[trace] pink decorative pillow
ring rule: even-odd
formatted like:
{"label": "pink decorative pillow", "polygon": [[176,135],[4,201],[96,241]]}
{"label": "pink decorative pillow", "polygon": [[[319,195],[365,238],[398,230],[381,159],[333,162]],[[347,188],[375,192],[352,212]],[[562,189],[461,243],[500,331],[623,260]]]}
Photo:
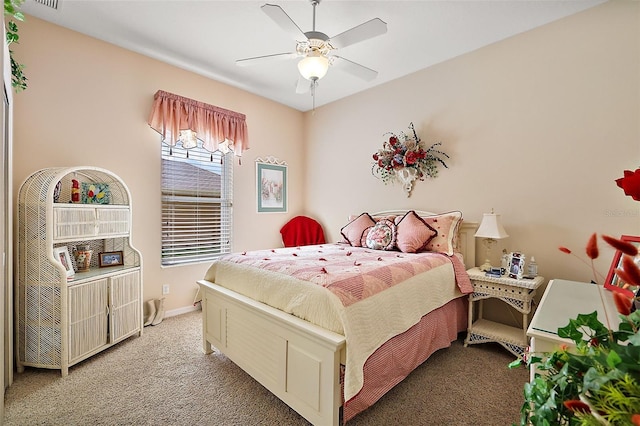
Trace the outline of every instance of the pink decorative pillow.
{"label": "pink decorative pillow", "polygon": [[396,245],[400,251],[407,253],[416,253],[424,250],[427,245],[432,239],[438,235],[438,232],[422,219],[414,210],[407,212],[403,217],[396,219],[397,234]]}
{"label": "pink decorative pillow", "polygon": [[356,247],[360,247],[364,232],[368,228],[375,225],[375,222],[368,213],[362,213],[361,215],[352,220],[346,225],[341,229],[341,234],[350,245]]}
{"label": "pink decorative pillow", "polygon": [[362,237],[362,245],[375,250],[392,250],[395,248],[396,236],[396,226],[391,220],[383,219],[377,222],[374,226],[369,228],[368,232]]}
{"label": "pink decorative pillow", "polygon": [[425,250],[438,252],[446,254],[450,256],[454,255],[457,231],[458,226],[462,219],[462,213],[459,211],[452,211],[452,212],[429,216],[423,217],[421,218],[437,232],[437,235],[426,245]]}

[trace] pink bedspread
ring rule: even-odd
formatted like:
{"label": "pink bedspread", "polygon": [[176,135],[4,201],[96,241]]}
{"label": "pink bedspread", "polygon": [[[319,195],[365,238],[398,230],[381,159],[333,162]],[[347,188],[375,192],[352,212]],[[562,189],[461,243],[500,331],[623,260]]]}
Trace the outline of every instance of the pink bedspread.
{"label": "pink bedspread", "polygon": [[323,286],[337,296],[345,307],[399,284],[412,277],[449,262],[453,263],[458,287],[463,294],[471,293],[473,289],[463,263],[457,256],[450,257],[439,253],[406,253],[356,248],[340,244],[297,247],[293,249],[275,249],[231,254],[221,257],[220,260],[243,264],[289,275],[298,279]]}

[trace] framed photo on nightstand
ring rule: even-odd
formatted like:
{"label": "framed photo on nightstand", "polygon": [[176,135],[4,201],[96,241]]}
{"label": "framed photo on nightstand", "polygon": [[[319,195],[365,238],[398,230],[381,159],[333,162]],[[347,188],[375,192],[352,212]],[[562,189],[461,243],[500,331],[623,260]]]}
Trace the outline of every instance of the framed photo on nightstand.
{"label": "framed photo on nightstand", "polygon": [[508,258],[508,269],[507,274],[509,278],[518,279],[523,279],[525,260],[525,254],[518,252],[511,252]]}

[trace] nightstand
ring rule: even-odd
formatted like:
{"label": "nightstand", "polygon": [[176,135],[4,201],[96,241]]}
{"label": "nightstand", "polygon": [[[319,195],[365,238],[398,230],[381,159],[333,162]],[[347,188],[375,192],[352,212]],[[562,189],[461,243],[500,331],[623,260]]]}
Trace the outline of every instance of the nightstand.
{"label": "nightstand", "polygon": [[[478,268],[473,268],[467,271],[474,289],[473,293],[469,297],[468,330],[465,345],[490,342],[497,342],[518,357],[522,356],[527,346],[527,338],[528,318],[536,291],[545,279],[541,275],[531,279],[514,279],[506,277],[490,277]],[[489,298],[498,298],[523,314],[523,323],[522,328],[515,327],[489,320],[483,318],[483,301]],[[478,307],[478,315],[474,322],[474,308],[477,301]]]}

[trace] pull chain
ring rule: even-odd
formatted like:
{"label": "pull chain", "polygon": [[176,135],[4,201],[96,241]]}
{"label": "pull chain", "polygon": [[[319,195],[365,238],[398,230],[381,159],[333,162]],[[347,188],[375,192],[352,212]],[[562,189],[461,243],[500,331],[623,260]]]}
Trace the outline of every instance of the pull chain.
{"label": "pull chain", "polygon": [[314,78],[311,83],[311,88],[312,104],[312,114],[315,114],[315,104],[316,96],[317,78]]}

